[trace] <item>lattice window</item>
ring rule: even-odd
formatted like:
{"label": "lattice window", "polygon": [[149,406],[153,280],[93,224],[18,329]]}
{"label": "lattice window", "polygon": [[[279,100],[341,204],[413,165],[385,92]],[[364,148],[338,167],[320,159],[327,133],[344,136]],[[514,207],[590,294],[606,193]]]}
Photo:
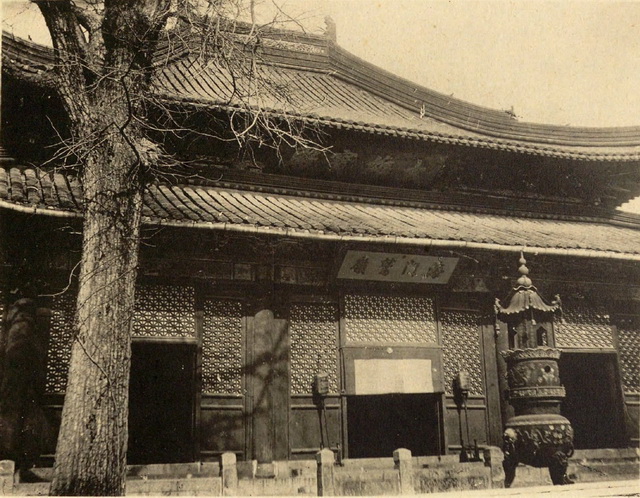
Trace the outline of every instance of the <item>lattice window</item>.
{"label": "lattice window", "polygon": [[625,321],[619,324],[618,332],[619,344],[619,353],[622,381],[625,392],[640,392],[640,317],[634,321]]}
{"label": "lattice window", "polygon": [[195,320],[195,291],[193,287],[183,286],[145,285],[136,288],[136,295],[133,322],[133,335],[145,337],[195,337],[196,333]]}
{"label": "lattice window", "polygon": [[66,293],[54,297],[52,303],[48,350],[47,355],[46,380],[46,391],[50,393],[64,393],[66,388],[71,351],[74,333],[74,318],[76,298],[75,294]]}
{"label": "lattice window", "polygon": [[580,302],[570,302],[563,304],[562,318],[555,321],[555,332],[556,346],[561,347],[594,348],[613,348],[609,316],[604,308],[595,306],[590,306],[586,303]]}
{"label": "lattice window", "polygon": [[338,310],[336,306],[328,303],[318,304],[297,304],[291,306],[289,327],[290,335],[291,375],[291,392],[298,394],[308,394],[312,392],[313,381],[315,374],[322,371],[328,374],[330,392],[339,393],[336,326]]}
{"label": "lattice window", "polygon": [[478,324],[479,315],[475,312],[463,311],[443,310],[440,316],[443,351],[443,364],[446,394],[453,394],[453,380],[461,368],[469,374],[470,386],[470,395],[484,395],[483,372]]}
{"label": "lattice window", "polygon": [[403,297],[364,295],[346,295],[345,300],[345,331],[347,341],[354,342],[433,343],[437,342],[437,331],[433,300],[425,297]]}
{"label": "lattice window", "polygon": [[203,330],[202,385],[202,391],[210,393],[237,394],[242,394],[243,344],[244,327],[242,302],[237,300],[217,299],[207,299],[204,303]]}

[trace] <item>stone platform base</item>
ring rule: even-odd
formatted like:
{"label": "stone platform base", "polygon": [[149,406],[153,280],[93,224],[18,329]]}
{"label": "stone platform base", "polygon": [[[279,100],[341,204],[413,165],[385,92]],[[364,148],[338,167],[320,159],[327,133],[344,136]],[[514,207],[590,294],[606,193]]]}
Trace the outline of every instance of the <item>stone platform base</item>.
{"label": "stone platform base", "polygon": [[[569,462],[567,473],[568,477],[577,483],[596,482],[600,481],[640,479],[640,448],[621,448],[619,449],[606,449],[576,450]],[[512,487],[525,487],[551,484],[551,480],[547,469],[520,465],[517,470],[516,477]]]}
{"label": "stone platform base", "polygon": [[[429,493],[446,491],[457,492],[502,488],[504,475],[501,471],[502,453],[498,448],[489,448],[484,451],[485,462],[459,463],[456,454],[437,457],[413,457],[404,449],[395,458],[345,460],[343,466],[335,466],[330,458],[321,462],[307,461],[285,461],[259,465],[255,462],[238,462],[227,460],[226,472],[218,462],[130,466],[128,475],[127,495],[212,496],[315,496],[323,492],[318,476],[318,464],[331,474],[331,495],[381,495]],[[640,480],[640,450],[636,448],[577,450],[569,462],[568,475],[578,485],[592,482]],[[16,483],[10,466],[0,461],[0,494],[8,495],[35,496],[47,495],[52,472],[50,468],[34,469],[34,475],[45,482],[29,483]],[[547,468],[541,469],[520,465],[512,489],[551,484]],[[325,486],[329,480],[325,474]]]}

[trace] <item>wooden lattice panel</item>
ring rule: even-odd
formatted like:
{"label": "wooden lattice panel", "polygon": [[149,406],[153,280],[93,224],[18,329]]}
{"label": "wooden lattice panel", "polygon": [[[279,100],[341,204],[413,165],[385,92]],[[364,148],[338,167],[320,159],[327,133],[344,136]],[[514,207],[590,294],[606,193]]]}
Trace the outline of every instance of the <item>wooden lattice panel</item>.
{"label": "wooden lattice panel", "polygon": [[338,306],[328,304],[297,304],[291,306],[289,327],[290,335],[291,377],[291,392],[297,394],[311,394],[314,377],[320,371],[328,374],[330,392],[335,393],[339,392],[338,371],[337,324]]}
{"label": "wooden lattice panel", "polygon": [[640,317],[634,321],[630,320],[626,320],[619,324],[618,330],[619,348],[619,353],[622,381],[625,391],[628,392],[640,393]]}
{"label": "wooden lattice panel", "polygon": [[453,394],[453,381],[459,370],[463,369],[468,373],[470,384],[470,395],[484,395],[483,373],[478,325],[479,316],[476,312],[466,311],[443,310],[440,315],[443,352],[443,362],[445,389],[446,394]]}
{"label": "wooden lattice panel", "polygon": [[613,344],[609,316],[604,308],[589,305],[582,302],[571,302],[563,304],[562,318],[555,323],[555,338],[557,347],[586,348],[613,348]]}
{"label": "wooden lattice panel", "polygon": [[141,337],[195,337],[196,333],[195,318],[195,291],[193,287],[185,286],[146,285],[137,287],[133,323],[133,335]]}
{"label": "wooden lattice panel", "polygon": [[346,295],[345,300],[345,325],[346,341],[351,342],[397,343],[437,343],[437,330],[433,300],[425,297],[408,297],[365,295]]}
{"label": "wooden lattice panel", "polygon": [[46,379],[45,388],[47,393],[56,393],[61,394],[65,392],[66,388],[71,351],[74,333],[75,294],[67,293],[55,296],[52,301],[51,318],[47,356]]}
{"label": "wooden lattice panel", "polygon": [[244,329],[243,306],[241,301],[228,299],[207,299],[204,303],[202,349],[202,392],[209,393],[234,394],[238,395],[242,393],[243,345]]}

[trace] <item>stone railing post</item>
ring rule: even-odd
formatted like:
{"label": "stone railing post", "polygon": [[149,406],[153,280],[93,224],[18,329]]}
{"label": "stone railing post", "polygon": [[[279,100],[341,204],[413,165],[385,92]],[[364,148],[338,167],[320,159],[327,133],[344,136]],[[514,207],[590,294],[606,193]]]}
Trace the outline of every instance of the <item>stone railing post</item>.
{"label": "stone railing post", "polygon": [[403,448],[393,451],[393,456],[395,467],[399,472],[400,486],[400,493],[404,495],[411,494],[415,494],[414,483],[414,474],[412,466],[412,454],[410,450]]}
{"label": "stone railing post", "polygon": [[485,465],[491,468],[491,488],[504,488],[505,482],[505,475],[503,465],[504,455],[501,449],[495,446],[490,446],[483,449]]}
{"label": "stone railing post", "polygon": [[222,492],[223,495],[230,496],[238,495],[238,477],[236,459],[235,453],[227,452],[222,454],[221,459]]}
{"label": "stone railing post", "polygon": [[12,495],[14,491],[14,485],[15,463],[10,460],[0,460],[0,496],[8,495]]}
{"label": "stone railing post", "polygon": [[334,478],[334,473],[335,457],[333,451],[327,448],[324,448],[316,454],[317,468],[317,496],[331,496],[335,495]]}

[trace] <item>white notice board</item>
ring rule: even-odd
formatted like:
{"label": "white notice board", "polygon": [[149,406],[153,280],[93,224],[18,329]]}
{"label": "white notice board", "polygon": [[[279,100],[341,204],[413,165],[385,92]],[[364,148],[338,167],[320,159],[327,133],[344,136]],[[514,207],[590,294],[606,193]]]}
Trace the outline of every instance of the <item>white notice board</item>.
{"label": "white notice board", "polygon": [[391,394],[396,393],[434,393],[434,388],[432,374],[432,365],[430,359],[354,359],[355,395]]}

